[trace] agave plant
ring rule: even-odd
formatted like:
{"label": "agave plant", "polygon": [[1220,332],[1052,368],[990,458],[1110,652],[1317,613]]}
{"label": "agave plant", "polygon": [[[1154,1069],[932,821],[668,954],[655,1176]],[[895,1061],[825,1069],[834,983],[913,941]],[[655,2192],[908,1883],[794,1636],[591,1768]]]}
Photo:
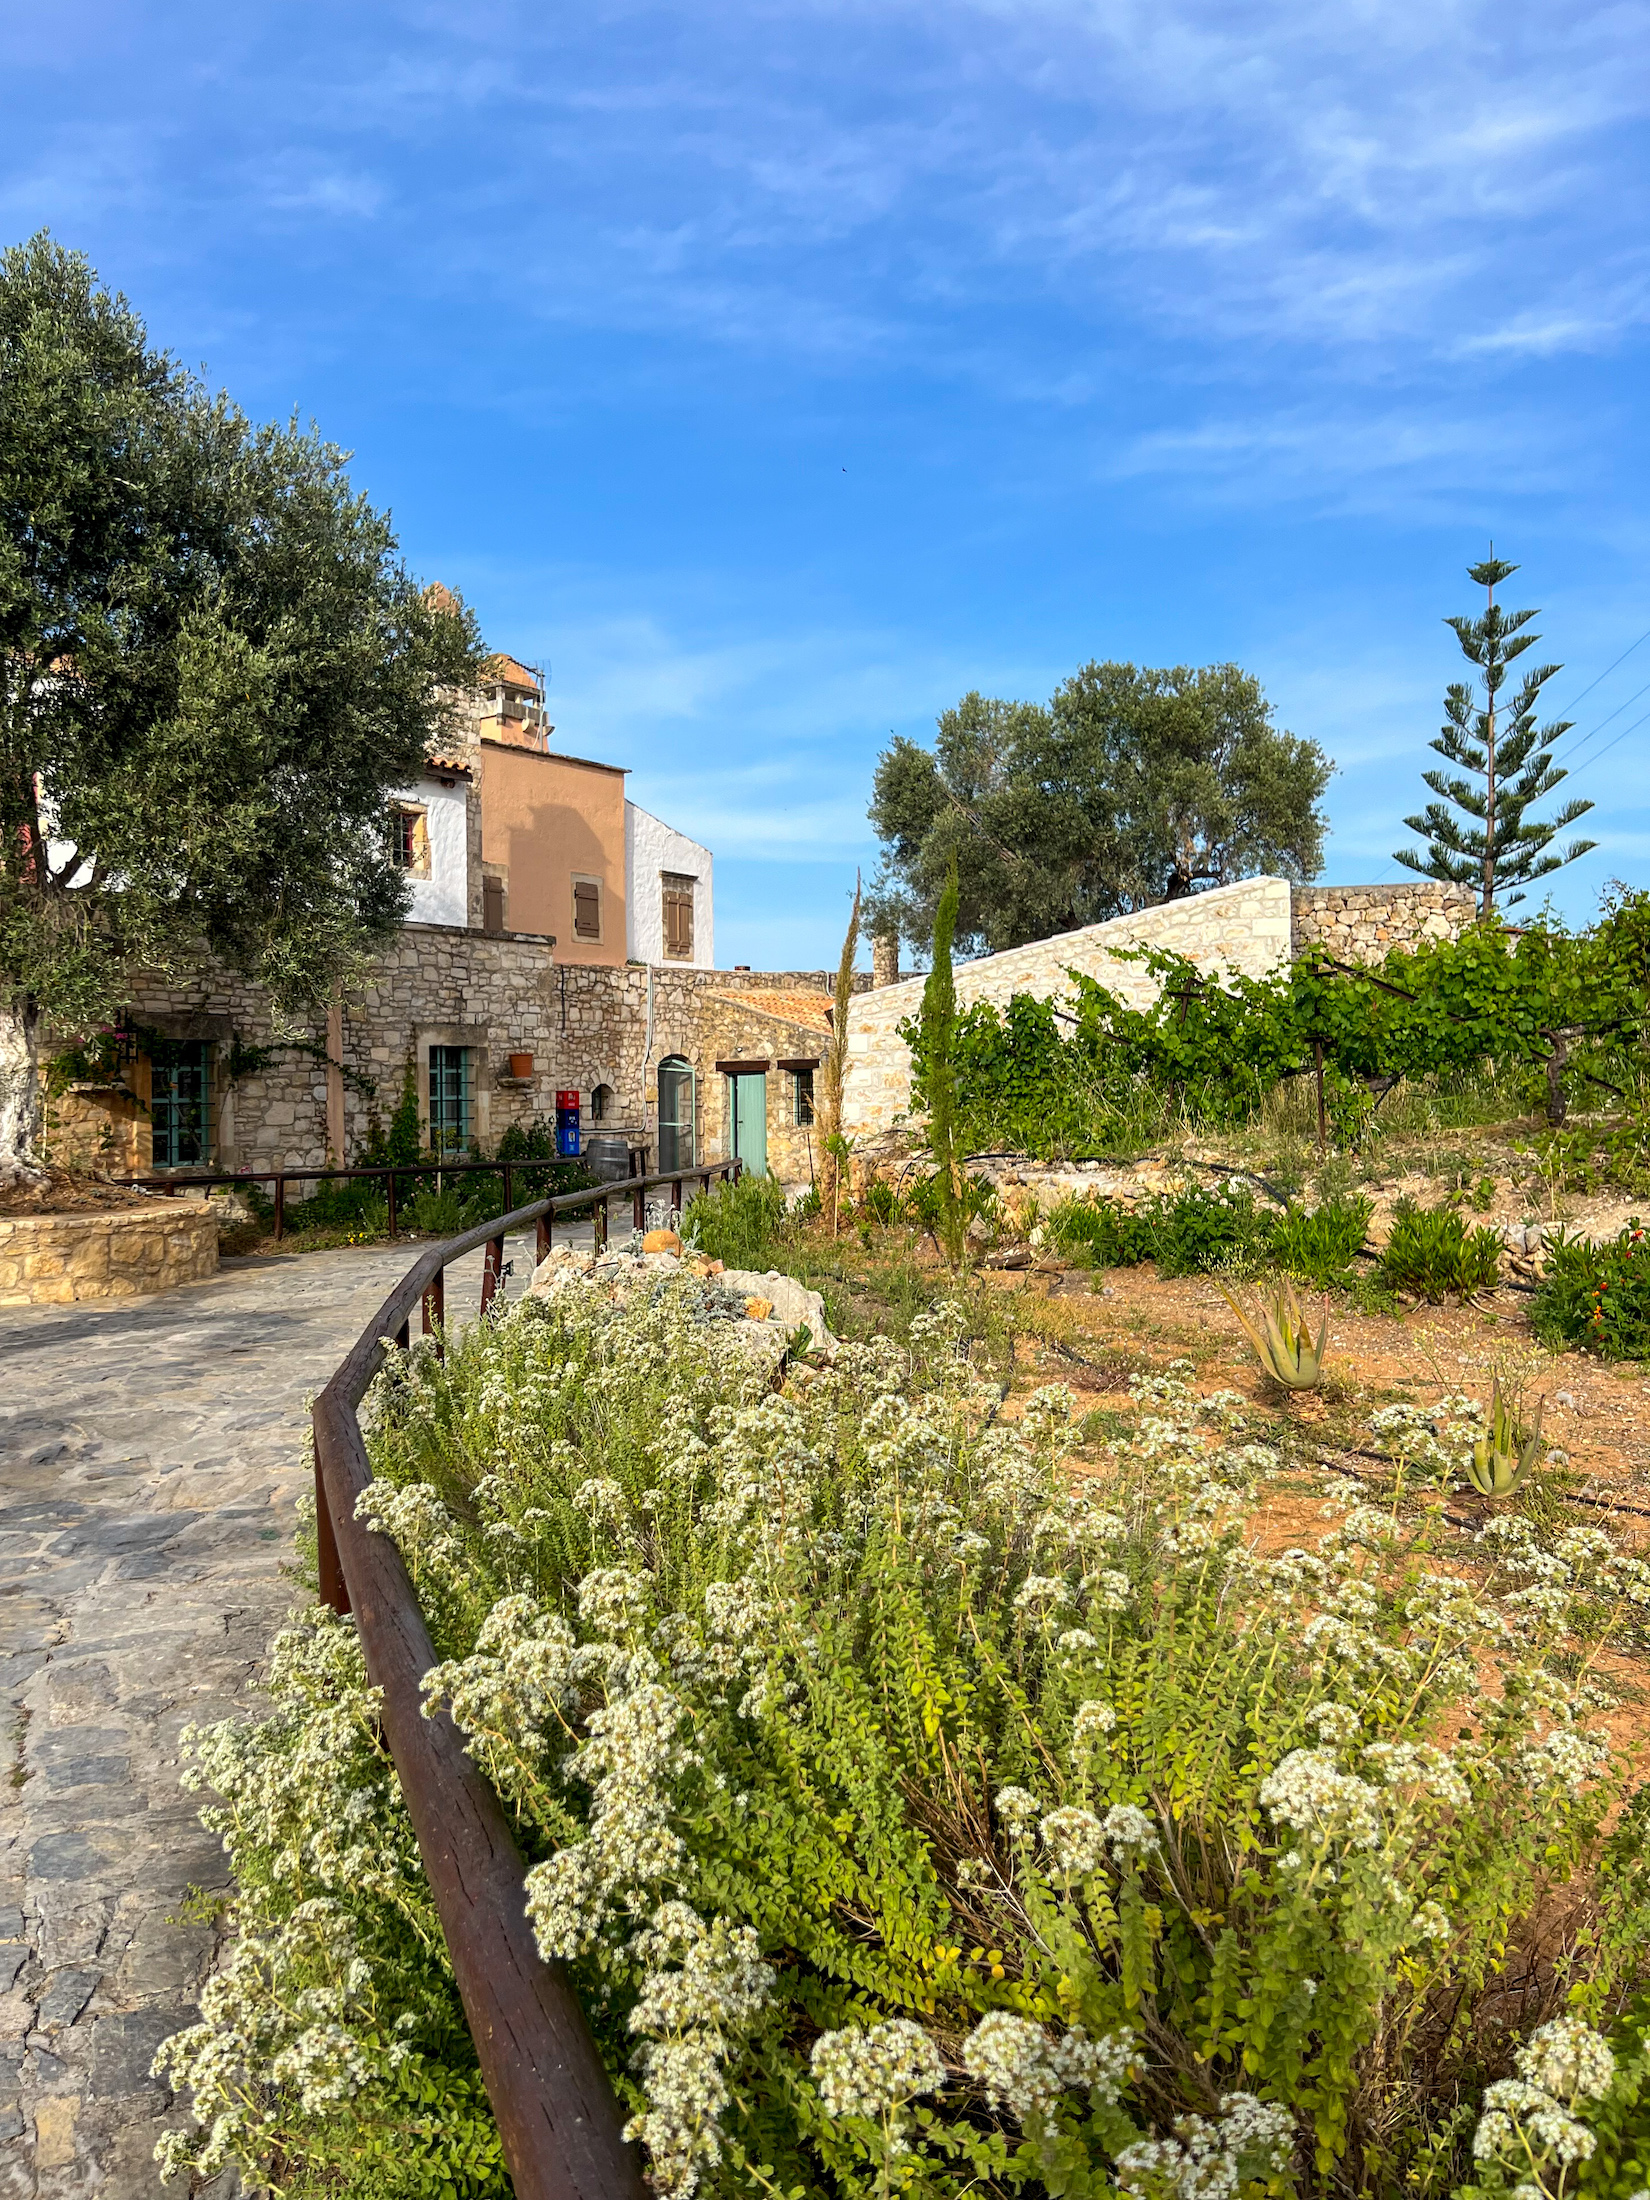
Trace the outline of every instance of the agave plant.
{"label": "agave plant", "polygon": [[1514,1416],[1502,1397],[1498,1378],[1494,1380],[1486,1428],[1476,1441],[1466,1467],[1467,1476],[1480,1495],[1497,1498],[1510,1496],[1528,1475],[1539,1455],[1545,1399],[1540,1400],[1532,1427],[1520,1446]]}
{"label": "agave plant", "polygon": [[1266,1371],[1278,1384],[1292,1391],[1314,1390],[1323,1384],[1328,1302],[1314,1343],[1289,1278],[1279,1276],[1271,1306],[1256,1306],[1253,1318],[1231,1291],[1221,1288]]}

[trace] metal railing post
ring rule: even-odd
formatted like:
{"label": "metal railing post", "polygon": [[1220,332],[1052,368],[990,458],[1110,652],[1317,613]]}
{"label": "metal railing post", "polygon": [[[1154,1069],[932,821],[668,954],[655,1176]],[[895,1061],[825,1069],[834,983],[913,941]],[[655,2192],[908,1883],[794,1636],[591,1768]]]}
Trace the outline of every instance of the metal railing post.
{"label": "metal railing post", "polygon": [[277,1243],[281,1241],[284,1233],[285,1213],[285,1197],[286,1179],[284,1174],[277,1174],[275,1178],[274,1207],[274,1238]]}
{"label": "metal railing post", "polygon": [[397,1210],[396,1171],[392,1166],[387,1172],[387,1233],[392,1241],[397,1233]]}

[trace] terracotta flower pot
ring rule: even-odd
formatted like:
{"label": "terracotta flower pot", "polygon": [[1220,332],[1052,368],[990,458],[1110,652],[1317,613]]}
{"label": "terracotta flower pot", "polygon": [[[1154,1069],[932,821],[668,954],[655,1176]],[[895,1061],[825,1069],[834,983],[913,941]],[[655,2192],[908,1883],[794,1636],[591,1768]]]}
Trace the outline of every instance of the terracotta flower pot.
{"label": "terracotta flower pot", "polygon": [[512,1053],[509,1057],[509,1073],[513,1078],[527,1078],[532,1075],[534,1058],[531,1053]]}

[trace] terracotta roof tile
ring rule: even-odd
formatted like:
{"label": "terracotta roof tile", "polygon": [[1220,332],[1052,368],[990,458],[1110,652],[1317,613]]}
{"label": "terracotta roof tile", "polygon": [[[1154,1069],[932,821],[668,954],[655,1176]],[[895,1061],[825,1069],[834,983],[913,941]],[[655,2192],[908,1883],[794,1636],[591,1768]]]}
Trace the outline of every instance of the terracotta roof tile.
{"label": "terracotta roof tile", "polygon": [[749,990],[718,992],[713,997],[789,1024],[830,1035],[832,999],[828,993],[791,989],[775,990],[755,988]]}

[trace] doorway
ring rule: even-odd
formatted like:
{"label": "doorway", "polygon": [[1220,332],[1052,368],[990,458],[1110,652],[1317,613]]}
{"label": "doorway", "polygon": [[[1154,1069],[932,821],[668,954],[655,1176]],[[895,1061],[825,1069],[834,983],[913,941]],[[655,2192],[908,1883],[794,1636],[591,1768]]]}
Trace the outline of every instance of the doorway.
{"label": "doorway", "polygon": [[759,1072],[732,1075],[728,1078],[729,1098],[730,1153],[743,1163],[746,1171],[756,1176],[766,1175],[766,1075]]}
{"label": "doorway", "polygon": [[669,1056],[659,1063],[657,1078],[658,1118],[658,1172],[667,1173],[693,1168],[695,1158],[695,1086],[693,1067],[681,1056]]}

